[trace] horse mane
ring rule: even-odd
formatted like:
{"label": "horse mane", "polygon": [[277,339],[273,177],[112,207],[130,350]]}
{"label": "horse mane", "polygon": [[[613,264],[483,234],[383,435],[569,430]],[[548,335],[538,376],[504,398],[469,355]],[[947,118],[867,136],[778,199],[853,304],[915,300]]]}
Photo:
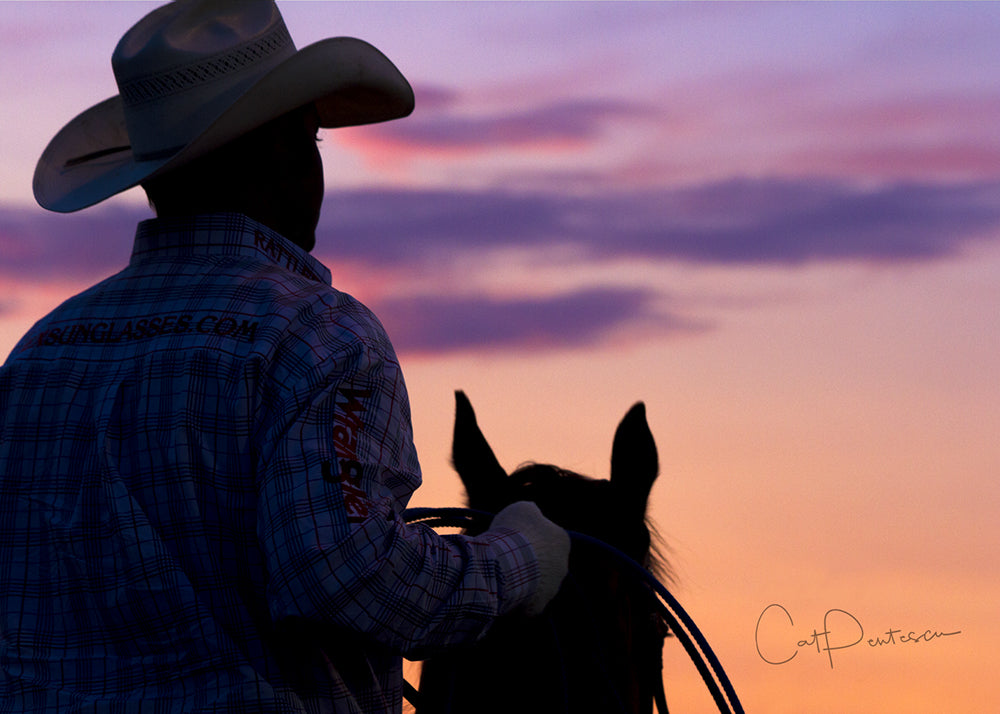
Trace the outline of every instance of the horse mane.
{"label": "horse mane", "polygon": [[[521,462],[509,476],[509,481],[521,495],[528,496],[525,491],[529,489],[533,491],[531,501],[538,499],[538,490],[552,488],[565,490],[568,484],[575,482],[586,484],[605,481],[551,464],[531,461]],[[677,578],[669,554],[673,552],[667,541],[661,536],[655,522],[647,512],[642,521],[649,535],[649,546],[637,561],[659,580],[673,585],[677,585]],[[579,504],[573,504],[566,507],[566,511],[573,511]],[[566,525],[563,519],[555,518],[571,530],[577,530]],[[586,533],[587,526],[582,524],[580,531]]]}

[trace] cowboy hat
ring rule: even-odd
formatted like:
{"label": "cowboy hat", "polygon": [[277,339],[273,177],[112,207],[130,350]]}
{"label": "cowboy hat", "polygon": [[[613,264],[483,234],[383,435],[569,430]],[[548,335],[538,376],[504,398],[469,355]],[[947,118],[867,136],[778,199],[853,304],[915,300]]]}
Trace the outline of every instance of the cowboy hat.
{"label": "cowboy hat", "polygon": [[69,122],[50,142],[36,166],[33,183],[35,198],[42,207],[59,212],[72,212],[91,205],[192,160],[298,107],[315,102],[322,127],[340,127],[378,122],[406,116],[414,109],[412,88],[395,66],[378,50],[362,40],[346,37],[329,38],[296,50],[274,0],[177,0],[146,15],[120,39],[111,60],[120,93],[90,108]]}

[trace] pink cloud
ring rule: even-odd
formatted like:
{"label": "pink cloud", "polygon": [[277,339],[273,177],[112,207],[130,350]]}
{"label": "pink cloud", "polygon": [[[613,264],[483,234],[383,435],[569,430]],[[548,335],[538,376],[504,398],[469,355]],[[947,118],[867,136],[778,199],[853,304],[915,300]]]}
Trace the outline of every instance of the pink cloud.
{"label": "pink cloud", "polygon": [[781,164],[787,171],[821,173],[833,175],[893,179],[920,177],[953,180],[991,179],[1000,176],[1000,146],[986,146],[958,143],[933,146],[903,146],[897,145],[832,147],[820,146],[789,154]]}
{"label": "pink cloud", "polygon": [[420,154],[443,157],[527,149],[534,151],[564,152],[595,144],[614,126],[619,127],[625,122],[654,119],[658,113],[654,106],[618,100],[579,99],[518,108],[507,112],[472,111],[460,112],[452,110],[457,96],[444,90],[434,90],[430,93],[430,105],[424,113],[417,113],[404,121],[389,123],[358,129],[346,129],[338,132],[338,140],[378,161],[378,157],[391,153],[398,161],[401,156]]}
{"label": "pink cloud", "polygon": [[1000,141],[995,128],[1000,125],[1000,95],[970,96],[942,92],[920,97],[903,97],[791,110],[786,121],[782,122],[779,131],[794,131],[799,138],[797,147],[786,149],[779,166],[787,170],[865,177],[925,179],[986,179],[1000,177]]}

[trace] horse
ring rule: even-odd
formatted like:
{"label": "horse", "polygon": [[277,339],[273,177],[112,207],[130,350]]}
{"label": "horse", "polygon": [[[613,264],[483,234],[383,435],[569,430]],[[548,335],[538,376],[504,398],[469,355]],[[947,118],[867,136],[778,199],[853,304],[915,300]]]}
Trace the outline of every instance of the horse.
{"label": "horse", "polygon": [[[639,582],[624,575],[607,552],[589,543],[573,540],[569,573],[559,592],[540,617],[502,617],[478,643],[432,657],[423,663],[419,684],[418,714],[652,714],[654,697],[662,714],[666,714],[662,690],[662,650],[668,631],[655,609],[654,596]],[[646,517],[648,495],[658,474],[657,449],[646,420],[644,403],[636,403],[619,423],[613,440],[610,479],[593,479],[551,465],[532,463],[506,474],[479,427],[471,404],[463,392],[457,392],[452,462],[467,492],[467,502],[470,509],[495,513],[510,503],[522,500],[534,501],[545,515],[568,530],[583,533],[610,544],[644,566],[662,572],[668,569],[651,543],[651,530]]]}

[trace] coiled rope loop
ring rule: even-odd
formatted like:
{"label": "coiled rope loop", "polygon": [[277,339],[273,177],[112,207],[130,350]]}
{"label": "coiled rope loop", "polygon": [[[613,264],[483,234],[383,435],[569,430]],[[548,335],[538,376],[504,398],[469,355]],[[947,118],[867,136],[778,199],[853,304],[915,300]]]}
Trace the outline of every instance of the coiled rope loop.
{"label": "coiled rope loop", "polygon": [[[643,582],[656,594],[659,612],[675,637],[679,640],[693,662],[722,714],[745,714],[734,688],[717,657],[696,624],[672,594],[653,574],[622,551],[596,538],[574,531],[568,531],[571,540],[586,543],[606,551],[626,570]],[[487,525],[494,516],[490,513],[470,509],[452,508],[409,508],[404,513],[404,519],[409,523],[422,523],[436,528],[441,527],[468,528],[477,525]],[[413,689],[408,685],[408,693]]]}

